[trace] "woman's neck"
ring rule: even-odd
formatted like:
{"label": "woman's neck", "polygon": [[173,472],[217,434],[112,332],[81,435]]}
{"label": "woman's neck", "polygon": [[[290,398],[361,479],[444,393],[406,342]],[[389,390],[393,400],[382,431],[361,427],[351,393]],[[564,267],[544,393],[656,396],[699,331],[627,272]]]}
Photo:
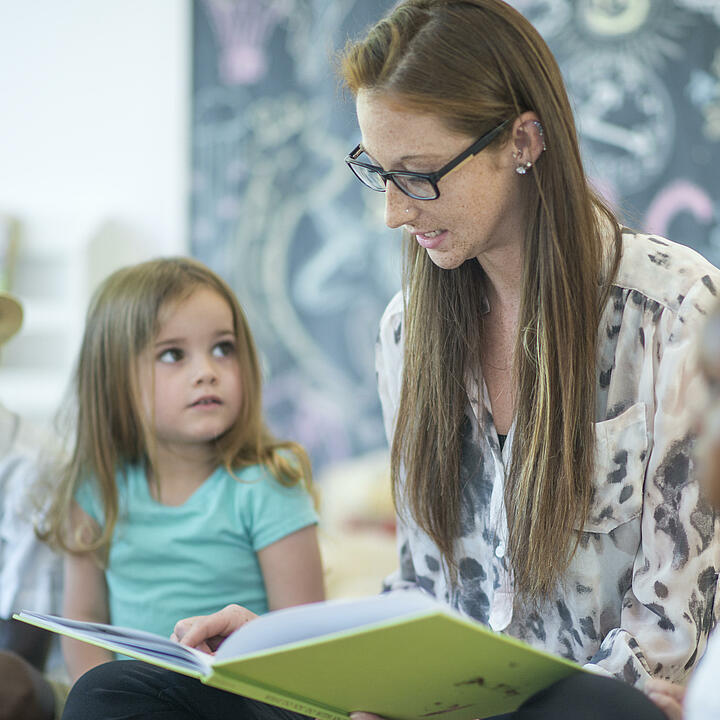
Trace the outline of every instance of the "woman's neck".
{"label": "woman's neck", "polygon": [[504,317],[516,317],[519,309],[522,296],[523,270],[523,254],[519,247],[504,247],[501,251],[489,252],[477,258],[483,269],[485,277],[485,285],[487,298],[491,311]]}

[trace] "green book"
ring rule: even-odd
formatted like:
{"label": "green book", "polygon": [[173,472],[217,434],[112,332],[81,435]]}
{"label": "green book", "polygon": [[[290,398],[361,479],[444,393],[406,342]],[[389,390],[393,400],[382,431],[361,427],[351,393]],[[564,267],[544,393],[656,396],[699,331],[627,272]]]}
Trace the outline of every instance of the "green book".
{"label": "green book", "polygon": [[14,615],[16,619],[193,677],[215,687],[324,720],[345,720],[350,712],[363,709],[393,720],[469,720],[513,711],[528,697],[568,675],[582,671],[579,665],[533,648],[513,638],[498,634],[458,613],[419,591],[402,591],[355,600],[335,600],[272,611],[253,620],[229,636],[212,656],[153,634],[103,624],[87,623],[29,612]]}

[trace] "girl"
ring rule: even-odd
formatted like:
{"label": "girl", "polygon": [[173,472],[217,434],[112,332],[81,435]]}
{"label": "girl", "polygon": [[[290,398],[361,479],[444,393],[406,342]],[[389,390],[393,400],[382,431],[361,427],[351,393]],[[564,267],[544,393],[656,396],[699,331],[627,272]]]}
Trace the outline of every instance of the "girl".
{"label": "girl", "polygon": [[[317,518],[309,492],[310,470],[307,454],[296,443],[278,442],[271,436],[262,419],[260,371],[255,347],[245,318],[230,288],[217,276],[197,261],[182,258],[157,260],[122,269],[109,277],[95,293],[90,306],[76,374],[77,426],[74,451],[53,504],[48,538],[69,552],[65,565],[64,614],[70,618],[115,623],[169,636],[178,618],[211,612],[231,603],[242,605],[246,616],[323,598],[322,574],[315,529]],[[108,651],[68,640],[65,649],[69,669],[75,679],[94,666],[112,659]]]}

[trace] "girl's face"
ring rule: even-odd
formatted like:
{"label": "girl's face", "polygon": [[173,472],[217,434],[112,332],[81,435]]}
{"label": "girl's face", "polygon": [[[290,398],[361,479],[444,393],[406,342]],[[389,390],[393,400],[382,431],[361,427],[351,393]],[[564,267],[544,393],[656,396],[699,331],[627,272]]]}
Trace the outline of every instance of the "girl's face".
{"label": "girl's face", "polygon": [[[439,181],[440,197],[434,200],[415,200],[405,195],[389,180],[386,186],[385,201],[385,219],[388,226],[393,228],[404,226],[426,250],[434,264],[446,269],[456,268],[471,257],[482,261],[484,255],[509,246],[523,247],[524,227],[519,177],[516,172],[510,146],[491,145]],[[363,146],[372,163],[389,170],[404,170],[418,172],[435,172],[481,136],[468,136],[448,129],[445,123],[434,114],[423,114],[405,109],[386,95],[362,89],[358,94],[356,106]]]}
{"label": "girl's face", "polygon": [[235,422],[241,410],[241,377],[231,308],[223,297],[209,287],[200,287],[184,300],[169,303],[161,309],[159,331],[154,341],[139,356],[139,382],[143,406],[149,420],[154,417],[155,436],[159,447],[168,449],[192,446],[204,446],[227,431]]}

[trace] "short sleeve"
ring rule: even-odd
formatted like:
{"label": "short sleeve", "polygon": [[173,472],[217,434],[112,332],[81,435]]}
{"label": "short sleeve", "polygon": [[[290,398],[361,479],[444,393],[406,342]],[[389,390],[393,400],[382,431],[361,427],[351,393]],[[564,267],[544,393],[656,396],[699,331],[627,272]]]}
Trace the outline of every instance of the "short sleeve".
{"label": "short sleeve", "polygon": [[256,552],[292,533],[318,522],[318,517],[309,494],[305,488],[299,484],[289,487],[283,485],[266,469],[257,466],[253,471],[254,478],[247,478],[244,472],[239,483],[244,491],[240,510],[253,548]]}
{"label": "short sleeve", "polygon": [[86,481],[79,486],[75,494],[74,499],[85,513],[101,526],[104,524],[104,514],[98,493],[94,485],[90,482]]}

